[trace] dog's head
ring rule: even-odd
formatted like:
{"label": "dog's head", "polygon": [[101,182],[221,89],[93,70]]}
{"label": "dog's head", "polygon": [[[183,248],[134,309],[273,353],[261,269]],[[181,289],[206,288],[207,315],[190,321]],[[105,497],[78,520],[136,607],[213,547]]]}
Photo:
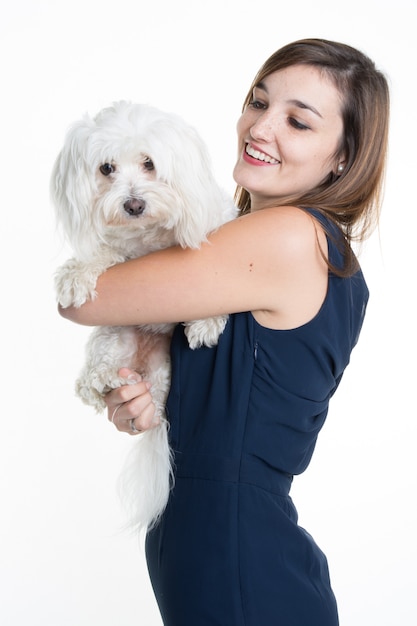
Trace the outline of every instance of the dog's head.
{"label": "dog's head", "polygon": [[64,146],[55,163],[51,181],[51,192],[58,219],[77,254],[81,258],[92,251],[100,242],[137,236],[139,232],[155,228],[172,233],[172,243],[193,247],[198,246],[208,232],[232,217],[229,209],[225,209],[225,197],[213,179],[207,149],[196,131],[176,115],[166,113],[147,105],[119,102],[101,111],[93,120],[89,115],[72,126],[68,133]]}

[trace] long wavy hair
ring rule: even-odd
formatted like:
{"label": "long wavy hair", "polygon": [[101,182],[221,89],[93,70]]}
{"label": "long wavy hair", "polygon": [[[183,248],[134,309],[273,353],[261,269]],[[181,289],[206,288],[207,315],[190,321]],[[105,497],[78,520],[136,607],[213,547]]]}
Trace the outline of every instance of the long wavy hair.
{"label": "long wavy hair", "polygon": [[[243,111],[251,101],[254,87],[272,73],[298,64],[309,65],[319,69],[324,75],[332,80],[342,97],[343,135],[335,155],[335,159],[343,157],[345,167],[341,175],[331,172],[326,179],[316,187],[299,196],[288,197],[283,204],[316,209],[330,218],[344,233],[343,252],[346,264],[337,273],[343,275],[350,275],[357,266],[351,247],[352,241],[363,241],[377,225],[382,201],[387,156],[389,117],[389,89],[385,76],[366,55],[354,48],[344,44],[321,39],[305,39],[288,44],[271,55],[257,73],[244,102]],[[242,215],[251,211],[251,202],[249,193],[239,185],[234,197]]]}

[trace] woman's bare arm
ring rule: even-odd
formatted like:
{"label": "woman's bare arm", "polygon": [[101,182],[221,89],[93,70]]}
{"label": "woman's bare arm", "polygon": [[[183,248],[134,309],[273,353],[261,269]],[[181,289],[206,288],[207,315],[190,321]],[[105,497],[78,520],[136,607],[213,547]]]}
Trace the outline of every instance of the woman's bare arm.
{"label": "woman's bare arm", "polygon": [[227,223],[209,237],[209,241],[196,250],[173,247],[110,268],[98,279],[95,299],[78,308],[60,309],[61,315],[75,322],[86,325],[127,325],[186,321],[242,311],[252,311],[272,327],[292,327],[314,315],[323,301],[327,286],[327,268],[320,254],[317,239],[318,233],[321,245],[325,245],[325,238],[321,229],[308,214],[294,207],[278,207],[259,211]]}

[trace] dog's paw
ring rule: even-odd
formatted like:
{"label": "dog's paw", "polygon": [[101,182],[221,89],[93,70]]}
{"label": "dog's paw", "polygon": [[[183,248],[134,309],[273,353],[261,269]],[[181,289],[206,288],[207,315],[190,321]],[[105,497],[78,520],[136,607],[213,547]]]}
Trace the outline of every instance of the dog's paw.
{"label": "dog's paw", "polygon": [[184,331],[191,349],[196,349],[204,345],[210,347],[217,344],[219,338],[225,328],[228,319],[227,315],[184,323],[185,331]]}
{"label": "dog's paw", "polygon": [[94,298],[96,294],[95,289],[98,276],[102,272],[97,272],[97,268],[81,262],[74,259],[70,259],[61,266],[57,271],[55,275],[55,289],[58,302],[65,308],[72,305],[78,307],[87,301]]}
{"label": "dog's paw", "polygon": [[83,372],[76,381],[75,386],[76,395],[81,399],[83,403],[94,408],[99,413],[103,411],[106,407],[104,399],[105,395],[112,390],[126,384],[131,382],[116,375],[116,371],[113,375],[108,373],[107,377],[103,372],[91,371],[87,374]]}

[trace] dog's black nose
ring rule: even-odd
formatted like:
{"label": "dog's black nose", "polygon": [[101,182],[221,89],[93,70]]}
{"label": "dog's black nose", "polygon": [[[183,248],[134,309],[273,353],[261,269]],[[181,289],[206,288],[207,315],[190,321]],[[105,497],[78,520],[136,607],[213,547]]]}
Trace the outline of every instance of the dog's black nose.
{"label": "dog's black nose", "polygon": [[146,205],[144,199],[133,198],[129,198],[124,204],[124,209],[129,215],[133,216],[137,216],[143,213]]}

